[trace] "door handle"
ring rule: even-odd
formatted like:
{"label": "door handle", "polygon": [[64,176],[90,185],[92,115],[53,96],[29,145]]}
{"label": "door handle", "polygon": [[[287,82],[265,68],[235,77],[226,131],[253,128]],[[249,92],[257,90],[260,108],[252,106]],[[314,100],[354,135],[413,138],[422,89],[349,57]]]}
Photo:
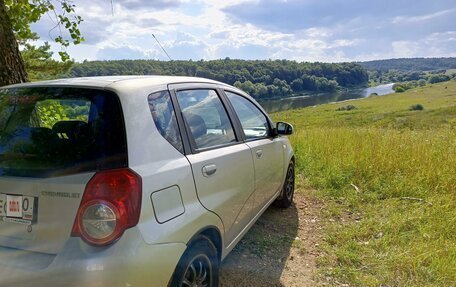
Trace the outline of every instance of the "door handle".
{"label": "door handle", "polygon": [[257,158],[261,158],[263,154],[263,151],[262,150],[258,150],[254,153],[256,153]]}
{"label": "door handle", "polygon": [[202,171],[203,176],[207,177],[211,176],[216,173],[217,168],[215,164],[208,164],[210,165],[203,166]]}

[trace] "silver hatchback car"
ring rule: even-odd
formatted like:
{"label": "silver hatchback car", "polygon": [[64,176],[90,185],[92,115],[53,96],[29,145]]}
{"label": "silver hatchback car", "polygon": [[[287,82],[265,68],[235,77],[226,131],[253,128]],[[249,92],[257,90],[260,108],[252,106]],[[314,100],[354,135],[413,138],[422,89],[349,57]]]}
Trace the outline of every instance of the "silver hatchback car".
{"label": "silver hatchback car", "polygon": [[281,121],[275,125],[260,106],[243,91],[222,83],[202,78],[155,76],[123,76],[67,79],[7,86],[0,89],[0,286],[218,286],[218,266],[271,203],[286,208],[292,204],[294,189],[294,152],[286,135],[292,134],[294,127]]}

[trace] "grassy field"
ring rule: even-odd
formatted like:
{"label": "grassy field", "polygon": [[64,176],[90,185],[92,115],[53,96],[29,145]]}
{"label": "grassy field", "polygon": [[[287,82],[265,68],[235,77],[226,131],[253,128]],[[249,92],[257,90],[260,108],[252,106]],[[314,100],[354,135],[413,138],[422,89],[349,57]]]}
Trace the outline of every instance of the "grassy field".
{"label": "grassy field", "polygon": [[[410,90],[401,94],[394,94],[340,103],[336,103],[277,113],[274,118],[293,123],[297,132],[291,138],[297,157],[297,170],[303,179],[302,184],[318,191],[316,195],[326,202],[325,217],[327,222],[323,247],[324,254],[318,261],[320,283],[334,285],[340,282],[355,286],[456,286],[456,81],[451,81]],[[344,112],[337,109],[351,104],[357,108]],[[425,109],[418,111],[410,109],[411,105],[421,104]]]}

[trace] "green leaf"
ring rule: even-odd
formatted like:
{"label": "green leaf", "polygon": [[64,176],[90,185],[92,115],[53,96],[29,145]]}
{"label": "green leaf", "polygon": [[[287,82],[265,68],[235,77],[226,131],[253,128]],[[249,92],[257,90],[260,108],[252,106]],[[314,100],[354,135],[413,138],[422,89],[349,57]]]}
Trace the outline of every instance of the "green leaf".
{"label": "green leaf", "polygon": [[[10,19],[16,38],[21,46],[25,46],[26,40],[34,40],[38,39],[37,34],[30,29],[30,25],[38,21],[48,12],[52,11],[53,13],[49,13],[50,16],[55,15],[55,22],[70,33],[71,43],[65,36],[64,32],[55,37],[55,41],[63,47],[61,48],[67,47],[71,44],[78,44],[83,41],[78,25],[83,21],[82,17],[75,13],[75,9],[76,5],[70,0],[2,0],[5,5],[6,11]],[[70,57],[63,51],[63,58],[61,54],[61,59],[68,61]],[[50,33],[52,34],[62,29],[54,29],[50,27]]]}

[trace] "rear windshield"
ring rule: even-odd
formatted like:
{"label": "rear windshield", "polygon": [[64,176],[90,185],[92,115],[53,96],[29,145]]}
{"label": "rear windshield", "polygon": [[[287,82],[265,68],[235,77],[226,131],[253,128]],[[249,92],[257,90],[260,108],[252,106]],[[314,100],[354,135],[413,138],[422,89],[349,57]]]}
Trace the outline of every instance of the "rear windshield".
{"label": "rear windshield", "polygon": [[118,168],[127,166],[127,154],[125,128],[119,99],[113,92],[91,89],[47,87],[27,88],[0,89],[0,176],[47,177],[66,175],[105,169]]}

